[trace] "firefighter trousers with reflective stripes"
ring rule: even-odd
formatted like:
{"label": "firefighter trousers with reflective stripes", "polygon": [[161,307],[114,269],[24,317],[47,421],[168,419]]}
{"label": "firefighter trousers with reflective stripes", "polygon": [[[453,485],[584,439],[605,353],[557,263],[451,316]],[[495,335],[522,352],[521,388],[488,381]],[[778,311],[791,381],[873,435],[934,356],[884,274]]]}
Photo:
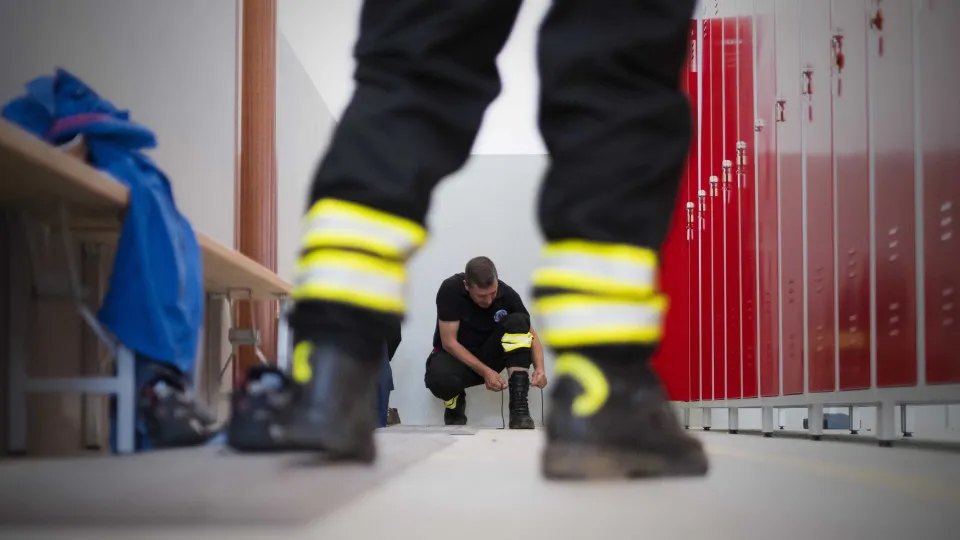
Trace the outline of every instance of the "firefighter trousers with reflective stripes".
{"label": "firefighter trousers with reflective stripes", "polygon": [[[540,81],[538,125],[550,157],[536,212],[545,240],[581,239],[593,243],[642,247],[655,254],[665,239],[691,137],[691,118],[688,100],[678,86],[690,39],[695,0],[554,0],[539,30],[536,55]],[[350,203],[400,219],[408,225],[423,225],[434,186],[466,163],[487,107],[502,91],[496,59],[510,34],[522,0],[365,0],[361,14],[360,33],[354,49],[356,90],[337,127],[314,178],[308,208],[325,199]],[[378,335],[390,317],[403,316],[403,305],[369,296],[369,302],[338,301],[339,296],[303,294],[290,320],[295,332],[313,327],[346,331],[362,324]],[[401,264],[422,240],[413,231],[401,243],[357,243]],[[334,243],[314,242],[304,241],[303,253]],[[401,270],[382,267],[382,275]]]}

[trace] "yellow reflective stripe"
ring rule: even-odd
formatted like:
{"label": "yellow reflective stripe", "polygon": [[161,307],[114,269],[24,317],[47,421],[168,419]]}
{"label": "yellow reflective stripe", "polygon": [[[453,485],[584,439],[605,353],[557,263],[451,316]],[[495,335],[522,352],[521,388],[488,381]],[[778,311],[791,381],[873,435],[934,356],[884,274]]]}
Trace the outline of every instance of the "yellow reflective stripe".
{"label": "yellow reflective stripe", "polygon": [[568,348],[573,347],[614,344],[653,344],[662,338],[663,318],[668,304],[665,297],[657,296],[644,301],[628,300],[571,294],[547,297],[534,301],[534,312],[539,318],[538,329],[544,343],[552,347]]}
{"label": "yellow reflective stripe", "polygon": [[610,296],[625,296],[640,299],[654,294],[657,264],[657,256],[652,250],[626,245],[597,243],[577,240],[566,240],[548,244],[544,249],[539,266],[533,276],[533,287],[564,289]]}
{"label": "yellow reflective stripe", "polygon": [[323,248],[358,248],[384,257],[406,259],[425,242],[427,235],[425,228],[410,220],[354,203],[333,199],[323,199],[316,202],[306,215],[304,221],[302,246],[304,250]]}
{"label": "yellow reflective stripe", "polygon": [[405,264],[361,253],[333,250],[322,250],[306,254],[298,264],[292,296],[294,300],[316,300],[340,302],[378,311],[401,314],[405,311],[404,295],[406,283]]}
{"label": "yellow reflective stripe", "polygon": [[458,401],[459,395],[451,399],[444,402],[445,407],[448,409],[455,409],[457,405]]}
{"label": "yellow reflective stripe", "polygon": [[292,365],[292,371],[291,376],[294,381],[300,384],[304,384],[308,382],[312,379],[312,368],[309,361],[309,358],[312,352],[312,344],[308,341],[302,341],[296,345],[293,352]]}
{"label": "yellow reflective stripe", "polygon": [[501,339],[502,346],[505,352],[511,352],[523,348],[532,348],[533,336],[530,332],[515,334],[505,333]]}
{"label": "yellow reflective stripe", "polygon": [[566,376],[576,381],[584,391],[574,399],[572,406],[572,413],[577,416],[590,416],[599,411],[608,400],[610,390],[608,381],[601,369],[588,358],[579,354],[565,353],[556,358],[555,373],[558,377]]}

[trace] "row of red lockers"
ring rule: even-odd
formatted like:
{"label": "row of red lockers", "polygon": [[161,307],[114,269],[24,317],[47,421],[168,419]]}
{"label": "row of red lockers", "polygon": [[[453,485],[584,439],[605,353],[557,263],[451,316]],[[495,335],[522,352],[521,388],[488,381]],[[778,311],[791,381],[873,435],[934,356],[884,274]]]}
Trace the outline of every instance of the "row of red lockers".
{"label": "row of red lockers", "polygon": [[[664,339],[655,362],[673,399],[690,401],[745,398],[857,389],[960,382],[960,229],[960,126],[960,3],[955,0],[718,0],[739,3],[739,16],[706,19],[691,32],[691,60],[682,82],[691,99],[696,134],[663,258],[662,286],[671,299]],[[923,342],[924,370],[918,368],[918,342]],[[875,301],[871,301],[872,279],[876,282]],[[871,373],[871,362],[876,361],[875,382]]]}

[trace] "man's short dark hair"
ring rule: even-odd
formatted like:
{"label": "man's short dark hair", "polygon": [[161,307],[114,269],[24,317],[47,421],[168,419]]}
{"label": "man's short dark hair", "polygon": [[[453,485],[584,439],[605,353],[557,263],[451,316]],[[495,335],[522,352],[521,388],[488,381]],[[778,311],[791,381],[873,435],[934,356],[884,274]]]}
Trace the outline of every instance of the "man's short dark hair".
{"label": "man's short dark hair", "polygon": [[468,285],[476,287],[485,288],[489,287],[496,283],[498,278],[497,270],[492,260],[484,256],[480,256],[470,259],[467,263],[465,269],[465,279]]}

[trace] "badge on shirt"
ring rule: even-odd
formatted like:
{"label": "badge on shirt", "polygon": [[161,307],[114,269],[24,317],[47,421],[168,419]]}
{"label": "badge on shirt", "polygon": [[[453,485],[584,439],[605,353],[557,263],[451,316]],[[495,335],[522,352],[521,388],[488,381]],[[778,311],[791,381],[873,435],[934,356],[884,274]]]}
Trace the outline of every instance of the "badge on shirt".
{"label": "badge on shirt", "polygon": [[499,309],[494,315],[494,318],[495,322],[499,323],[504,317],[508,315],[507,311],[503,309]]}

